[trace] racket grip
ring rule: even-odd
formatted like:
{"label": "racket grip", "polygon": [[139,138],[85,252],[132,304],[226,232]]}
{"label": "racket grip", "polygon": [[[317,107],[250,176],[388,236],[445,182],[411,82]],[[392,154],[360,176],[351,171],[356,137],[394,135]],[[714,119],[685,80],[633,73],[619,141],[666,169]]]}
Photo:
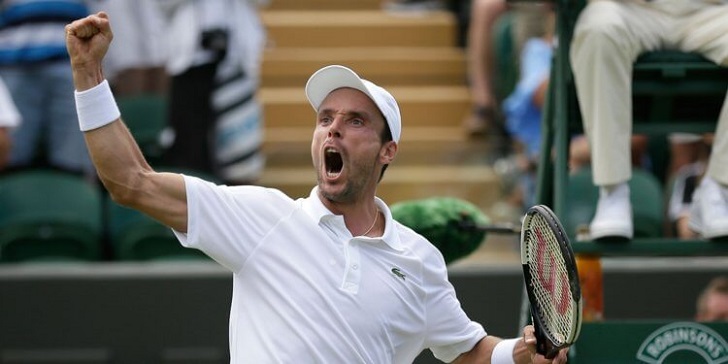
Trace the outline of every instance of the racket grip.
{"label": "racket grip", "polygon": [[555,358],[558,354],[560,350],[561,349],[557,348],[552,347],[551,349],[546,349],[546,353],[544,354],[543,354],[545,358],[550,360]]}
{"label": "racket grip", "polygon": [[[551,342],[546,336],[542,329],[540,324],[535,319],[533,323],[534,329],[534,335],[536,338],[536,352],[541,355],[542,355],[547,359],[552,359],[556,357],[560,349],[554,346]],[[532,308],[532,315],[535,315]]]}

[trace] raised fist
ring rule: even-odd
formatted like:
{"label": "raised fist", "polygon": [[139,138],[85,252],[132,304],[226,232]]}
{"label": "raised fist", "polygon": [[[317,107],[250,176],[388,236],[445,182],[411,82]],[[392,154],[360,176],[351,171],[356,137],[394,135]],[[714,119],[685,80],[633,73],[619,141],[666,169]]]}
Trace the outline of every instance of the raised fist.
{"label": "raised fist", "polygon": [[77,20],[66,26],[66,44],[72,66],[75,70],[100,71],[101,67],[101,62],[107,51],[113,37],[107,13],[100,12],[81,19]]}

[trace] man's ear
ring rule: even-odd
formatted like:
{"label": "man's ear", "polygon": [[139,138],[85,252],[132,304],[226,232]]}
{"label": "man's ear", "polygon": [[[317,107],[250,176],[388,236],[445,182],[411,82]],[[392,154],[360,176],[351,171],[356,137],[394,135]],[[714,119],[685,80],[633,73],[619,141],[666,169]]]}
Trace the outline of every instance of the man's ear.
{"label": "man's ear", "polygon": [[390,164],[394,159],[397,153],[398,149],[398,144],[393,141],[389,141],[383,145],[380,151],[380,161],[384,164]]}

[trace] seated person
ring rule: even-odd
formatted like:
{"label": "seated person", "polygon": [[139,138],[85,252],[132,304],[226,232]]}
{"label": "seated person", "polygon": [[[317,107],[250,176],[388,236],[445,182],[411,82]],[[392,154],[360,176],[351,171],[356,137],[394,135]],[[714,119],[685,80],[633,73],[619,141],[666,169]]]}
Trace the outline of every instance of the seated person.
{"label": "seated person", "polygon": [[682,155],[671,154],[671,163],[681,163],[669,177],[668,184],[670,186],[668,203],[667,216],[671,224],[671,232],[675,237],[688,239],[697,238],[696,233],[689,228],[690,211],[693,205],[693,195],[704,174],[710,153],[710,146],[712,142],[712,134],[702,135],[676,133],[670,137],[671,146],[673,151],[683,151]]}
{"label": "seated person", "polygon": [[[631,177],[630,139],[632,127],[631,83],[633,62],[641,53],[662,49],[672,49],[688,52],[696,52],[721,65],[728,65],[728,3],[717,1],[678,1],[605,0],[589,2],[578,17],[572,41],[570,57],[585,130],[591,151],[594,184],[601,188],[596,213],[590,225],[590,234],[593,239],[612,237],[632,239],[634,232],[628,182]],[[728,236],[728,128],[728,102],[725,102],[719,118],[713,149],[705,175],[696,191],[689,226],[700,235],[710,239]]]}
{"label": "seated person", "polygon": [[712,279],[698,297],[695,318],[696,321],[705,322],[728,321],[728,276],[719,276]]}

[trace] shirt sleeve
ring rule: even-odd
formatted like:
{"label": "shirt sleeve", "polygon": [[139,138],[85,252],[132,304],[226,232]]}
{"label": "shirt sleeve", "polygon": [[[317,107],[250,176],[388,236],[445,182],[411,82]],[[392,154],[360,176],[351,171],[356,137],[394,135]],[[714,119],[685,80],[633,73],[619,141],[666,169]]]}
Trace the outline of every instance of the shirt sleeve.
{"label": "shirt sleeve", "polygon": [[231,271],[236,272],[243,267],[247,259],[282,216],[291,210],[294,205],[293,201],[278,190],[256,186],[220,186],[194,177],[184,176],[187,196],[188,214],[188,224],[187,233],[174,232],[181,244],[186,247],[198,249]]}
{"label": "shirt sleeve", "polygon": [[486,334],[484,328],[478,323],[471,320],[463,310],[453,287],[447,278],[447,269],[441,255],[433,253],[431,258],[427,259],[425,266],[425,277],[428,281],[427,303],[427,332],[426,343],[436,358],[444,362],[452,362],[460,355],[471,350]]}

